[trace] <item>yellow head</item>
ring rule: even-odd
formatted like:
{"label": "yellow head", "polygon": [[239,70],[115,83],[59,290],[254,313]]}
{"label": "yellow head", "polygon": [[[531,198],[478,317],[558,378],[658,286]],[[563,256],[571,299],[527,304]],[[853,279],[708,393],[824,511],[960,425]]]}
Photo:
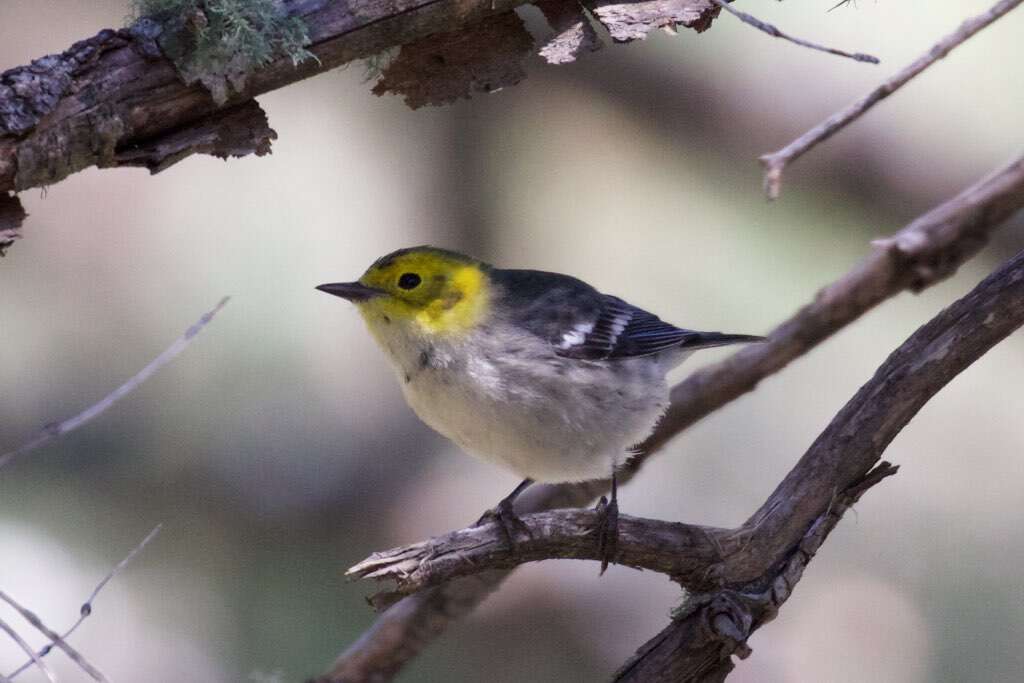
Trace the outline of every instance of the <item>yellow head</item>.
{"label": "yellow head", "polygon": [[440,335],[457,335],[471,329],[487,314],[489,306],[488,265],[458,253],[426,246],[398,250],[381,258],[371,265],[357,282],[320,285],[317,289],[349,300],[356,304],[371,330],[378,338],[385,328],[393,325],[406,328],[406,332],[425,336]]}

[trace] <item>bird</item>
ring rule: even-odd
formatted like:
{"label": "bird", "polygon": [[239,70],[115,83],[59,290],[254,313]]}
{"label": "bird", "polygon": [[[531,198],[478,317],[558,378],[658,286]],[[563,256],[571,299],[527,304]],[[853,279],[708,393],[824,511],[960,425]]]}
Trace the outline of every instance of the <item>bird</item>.
{"label": "bird", "polygon": [[669,404],[668,372],[697,350],[764,340],[754,335],[698,331],[674,326],[651,313],[568,275],[537,270],[503,269],[455,251],[425,245],[396,250],[374,261],[357,281],[322,284],[315,288],[354,303],[369,331],[394,368],[407,403],[422,421],[470,454],[509,469],[524,480],[480,520],[497,519],[513,552],[513,532],[522,523],[514,512],[514,499],[533,483],[566,483],[611,478],[611,499],[600,501],[597,534],[602,573],[615,558],[618,526],[617,471],[633,447],[649,435]]}

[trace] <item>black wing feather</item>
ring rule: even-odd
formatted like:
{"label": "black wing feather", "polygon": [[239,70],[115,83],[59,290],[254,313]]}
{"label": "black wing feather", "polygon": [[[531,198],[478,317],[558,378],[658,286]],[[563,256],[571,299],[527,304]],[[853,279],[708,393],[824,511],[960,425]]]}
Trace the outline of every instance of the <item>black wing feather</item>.
{"label": "black wing feather", "polygon": [[672,348],[696,349],[742,342],[761,341],[761,337],[695,331],[676,327],[653,314],[613,296],[603,294],[584,282],[566,275],[539,271],[494,269],[491,273],[491,279],[501,286],[517,324],[550,341],[557,355],[584,360],[613,360],[649,356]]}
{"label": "black wing feather", "polygon": [[604,295],[605,304],[594,323],[592,332],[582,335],[578,342],[572,337],[564,340],[562,346],[556,345],[557,353],[562,356],[592,360],[605,360],[630,358],[650,355],[683,345],[688,339],[699,334],[692,331],[679,328],[663,321],[655,315],[610,295]]}

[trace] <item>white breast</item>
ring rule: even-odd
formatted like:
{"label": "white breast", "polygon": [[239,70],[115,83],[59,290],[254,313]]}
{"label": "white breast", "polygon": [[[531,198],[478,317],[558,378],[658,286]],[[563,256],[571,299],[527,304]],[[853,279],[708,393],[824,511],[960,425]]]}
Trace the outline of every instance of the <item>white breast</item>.
{"label": "white breast", "polygon": [[474,455],[504,466],[521,476],[544,482],[578,481],[608,477],[625,455],[626,449],[642,440],[650,431],[667,404],[668,393],[663,370],[647,358],[595,363],[557,357],[547,343],[532,337],[515,339],[491,333],[460,348],[436,346],[429,355],[418,354],[412,364],[408,355],[396,364],[407,402],[424,422]]}

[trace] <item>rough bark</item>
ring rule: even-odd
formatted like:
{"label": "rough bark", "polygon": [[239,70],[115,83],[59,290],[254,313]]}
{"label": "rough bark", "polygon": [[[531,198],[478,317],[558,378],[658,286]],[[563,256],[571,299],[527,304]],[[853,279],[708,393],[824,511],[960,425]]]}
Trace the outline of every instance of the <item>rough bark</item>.
{"label": "rough bark", "polygon": [[[750,633],[773,618],[781,604],[789,597],[803,570],[844,510],[867,488],[894,471],[888,463],[876,464],[885,448],[933,395],[1001,340],[1024,324],[1024,251],[918,330],[887,359],[874,375],[844,407],[760,509],[742,527],[753,531],[742,562],[731,566],[727,560],[722,575],[723,587],[709,594],[692,596],[680,615],[617,674],[618,683],[721,680],[731,668],[730,654],[748,655],[745,641]],[[701,642],[680,641],[711,620],[713,636]],[[716,602],[729,599],[729,610],[717,609]]]}
{"label": "rough bark", "polygon": [[[305,21],[311,41],[307,49],[316,57],[296,65],[286,57],[248,74],[240,89],[232,89],[220,105],[202,85],[186,85],[159,46],[161,27],[148,19],[123,30],[105,30],[57,55],[50,55],[0,74],[0,193],[50,185],[83,168],[141,164],[156,172],[194,152],[234,155],[265,152],[274,135],[251,98],[355,60],[444,33],[451,42],[463,32],[480,34],[480,22],[512,22],[511,12],[525,0],[356,0],[344,3],[325,0],[283,0],[284,9]],[[598,18],[606,17],[614,36],[644,37],[646,28],[677,24],[705,30],[719,10],[710,0],[666,0],[658,3],[630,2],[602,5],[597,11]],[[456,64],[481,86],[501,86],[506,69],[521,69],[517,58],[507,57],[485,69]],[[450,69],[438,69],[436,88],[455,77]],[[478,50],[477,58],[486,62],[488,50]],[[409,64],[412,59],[399,53],[399,64]]]}

